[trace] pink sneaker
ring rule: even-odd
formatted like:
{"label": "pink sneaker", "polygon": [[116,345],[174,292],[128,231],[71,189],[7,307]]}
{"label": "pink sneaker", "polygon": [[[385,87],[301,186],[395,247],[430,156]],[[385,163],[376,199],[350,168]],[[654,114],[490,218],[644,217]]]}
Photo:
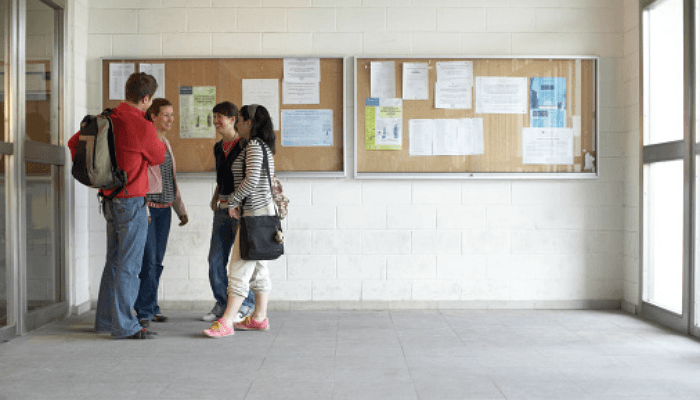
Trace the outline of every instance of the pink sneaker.
{"label": "pink sneaker", "polygon": [[234,335],[234,330],[232,326],[226,326],[224,319],[219,319],[216,321],[214,321],[211,327],[202,331],[204,335],[214,338],[219,338]]}
{"label": "pink sneaker", "polygon": [[234,328],[240,330],[254,330],[265,331],[269,330],[269,325],[267,317],[262,321],[258,321],[254,320],[251,316],[246,316],[242,321],[234,324]]}

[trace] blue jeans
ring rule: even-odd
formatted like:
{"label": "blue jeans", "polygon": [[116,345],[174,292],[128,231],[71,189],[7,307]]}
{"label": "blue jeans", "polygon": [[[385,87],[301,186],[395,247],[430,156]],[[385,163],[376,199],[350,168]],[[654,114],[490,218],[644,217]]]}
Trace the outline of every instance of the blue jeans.
{"label": "blue jeans", "polygon": [[[227,291],[228,285],[228,281],[227,266],[230,254],[234,241],[238,225],[238,220],[230,217],[227,209],[219,209],[214,212],[212,233],[208,258],[209,266],[209,277],[210,283],[216,303],[211,312],[219,317],[221,317],[225,311],[228,299]],[[254,296],[252,290],[242,304],[251,309],[254,307]]]}
{"label": "blue jeans", "polygon": [[138,319],[145,319],[152,320],[155,315],[161,314],[157,301],[159,281],[163,270],[162,262],[165,254],[171,225],[172,216],[171,207],[163,208],[157,208],[149,207],[151,219],[148,225],[148,233],[143,258],[141,270],[139,275],[140,281],[140,286],[134,309],[136,310]]}
{"label": "blue jeans", "polygon": [[105,200],[103,206],[103,212],[107,225],[107,250],[106,261],[100,284],[96,311],[95,328],[97,332],[111,332],[113,337],[120,338],[132,335],[141,329],[137,318],[131,313],[139,290],[139,279],[138,274],[141,269],[145,244],[148,230],[148,223],[145,199],[141,197],[133,198],[116,198],[112,200]]}

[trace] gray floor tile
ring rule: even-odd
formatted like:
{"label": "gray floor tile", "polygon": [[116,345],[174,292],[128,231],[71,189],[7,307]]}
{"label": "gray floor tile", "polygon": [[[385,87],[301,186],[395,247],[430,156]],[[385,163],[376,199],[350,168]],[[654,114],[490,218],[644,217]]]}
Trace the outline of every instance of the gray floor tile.
{"label": "gray floor tile", "polygon": [[0,345],[0,400],[28,399],[93,399],[98,392],[101,400],[121,399],[133,397],[155,399],[354,399],[446,400],[461,399],[508,400],[551,399],[584,400],[600,399],[679,400],[697,399],[700,392],[700,343],[619,311],[523,310],[402,310],[394,311],[271,311],[269,332],[237,332],[234,336],[217,340],[203,337],[201,331],[210,325],[199,320],[201,312],[171,311],[169,323],[152,325],[159,339],[146,341],[118,340],[92,332],[94,312],[62,320]]}

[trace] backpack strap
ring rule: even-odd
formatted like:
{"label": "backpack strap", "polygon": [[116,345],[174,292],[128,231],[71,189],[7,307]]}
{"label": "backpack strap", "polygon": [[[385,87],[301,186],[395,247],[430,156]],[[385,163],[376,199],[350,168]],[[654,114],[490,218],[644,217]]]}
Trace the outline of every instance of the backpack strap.
{"label": "backpack strap", "polygon": [[[109,132],[112,134],[108,134],[108,144],[110,149],[114,149],[114,151],[110,151],[110,156],[112,168],[114,172],[119,170],[118,164],[116,158],[116,149],[114,140],[114,136],[113,125],[110,117],[114,112],[111,108],[106,108],[100,115],[104,116],[107,120],[109,125]],[[105,196],[101,189],[98,193],[98,196],[111,200],[115,198],[122,190],[126,190],[125,185],[121,185],[115,189],[107,196]]]}

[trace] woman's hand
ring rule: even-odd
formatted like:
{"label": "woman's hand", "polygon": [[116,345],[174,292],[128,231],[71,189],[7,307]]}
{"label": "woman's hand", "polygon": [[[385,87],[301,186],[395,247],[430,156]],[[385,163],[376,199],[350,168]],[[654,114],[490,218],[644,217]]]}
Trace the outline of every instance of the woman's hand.
{"label": "woman's hand", "polygon": [[228,209],[229,215],[230,217],[236,219],[240,219],[240,213],[238,209],[239,208],[230,208]]}

